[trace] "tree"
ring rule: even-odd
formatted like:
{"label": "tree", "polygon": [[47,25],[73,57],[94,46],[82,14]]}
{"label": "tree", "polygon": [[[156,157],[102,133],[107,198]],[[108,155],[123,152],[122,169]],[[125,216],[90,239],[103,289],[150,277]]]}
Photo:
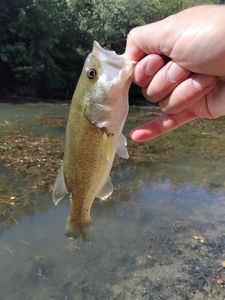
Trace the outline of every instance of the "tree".
{"label": "tree", "polygon": [[93,41],[97,40],[104,47],[114,50],[118,53],[123,53],[125,46],[126,36],[133,27],[156,21],[187,7],[203,3],[218,3],[222,1],[183,0],[179,1],[171,0],[1,0],[0,5],[0,77],[0,94],[11,92],[27,95],[31,93],[41,97],[53,97],[71,94],[74,88],[74,83],[78,78],[84,59],[91,50]]}
{"label": "tree", "polygon": [[5,79],[13,83],[13,87],[19,84],[32,86],[41,95],[51,93],[53,89],[62,89],[66,84],[64,77],[65,71],[60,63],[66,59],[60,48],[60,43],[62,38],[65,34],[68,11],[66,1],[62,0],[39,0],[37,1],[33,0],[7,1],[1,2],[0,34],[1,38],[0,55],[0,67],[4,74]]}

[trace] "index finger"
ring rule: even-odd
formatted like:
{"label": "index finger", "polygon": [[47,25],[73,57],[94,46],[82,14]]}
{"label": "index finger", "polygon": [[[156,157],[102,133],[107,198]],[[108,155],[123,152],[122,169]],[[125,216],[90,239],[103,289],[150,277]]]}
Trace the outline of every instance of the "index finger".
{"label": "index finger", "polygon": [[138,61],[143,58],[147,54],[162,54],[167,55],[167,52],[171,49],[164,47],[167,40],[168,34],[167,36],[168,27],[163,24],[164,20],[156,22],[146,25],[133,28],[129,33],[127,39],[126,48],[125,53],[132,59]]}

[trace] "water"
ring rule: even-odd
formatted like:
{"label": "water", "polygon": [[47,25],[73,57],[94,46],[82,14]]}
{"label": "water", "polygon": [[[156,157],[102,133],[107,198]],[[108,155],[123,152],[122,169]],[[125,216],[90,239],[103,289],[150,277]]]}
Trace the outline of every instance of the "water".
{"label": "water", "polygon": [[[142,160],[132,159],[124,163],[115,165],[112,172],[112,178],[115,188],[112,198],[106,202],[95,202],[91,211],[93,226],[94,240],[90,243],[67,239],[63,233],[70,205],[66,200],[54,207],[51,200],[51,193],[44,189],[29,190],[29,182],[23,175],[16,174],[12,168],[0,166],[0,179],[7,178],[7,191],[2,188],[0,196],[7,199],[15,193],[18,197],[27,190],[26,200],[30,204],[17,207],[12,206],[10,213],[11,219],[2,229],[0,239],[0,300],[39,299],[65,300],[72,299],[172,299],[224,299],[224,290],[216,281],[219,276],[225,276],[220,264],[225,258],[224,250],[225,246],[225,159],[217,149],[224,147],[216,133],[218,129],[205,126],[201,129],[194,127],[186,127],[174,135],[151,144],[152,151],[157,153],[159,159],[155,161],[143,158]],[[47,127],[42,124],[36,125],[36,117],[41,113],[62,117],[68,113],[68,107],[59,104],[19,105],[0,104],[1,120],[9,122],[15,119],[35,134],[63,135],[64,129]],[[211,133],[217,142],[216,153],[203,153],[204,145],[197,133],[207,135],[211,141]],[[132,109],[127,128],[134,124],[144,111]],[[191,138],[192,148],[181,147],[182,143],[187,145],[190,138],[190,128],[197,135]],[[169,152],[165,155],[164,150],[165,144]],[[14,213],[16,209],[20,210],[18,214]],[[202,243],[196,237],[204,239]],[[177,139],[180,143],[176,148]]]}

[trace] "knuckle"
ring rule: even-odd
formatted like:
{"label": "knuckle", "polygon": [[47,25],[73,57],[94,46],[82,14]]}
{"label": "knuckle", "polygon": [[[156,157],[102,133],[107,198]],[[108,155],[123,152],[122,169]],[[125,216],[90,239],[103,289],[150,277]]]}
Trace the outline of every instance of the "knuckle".
{"label": "knuckle", "polygon": [[131,42],[135,41],[136,38],[138,34],[140,26],[139,26],[132,28],[129,32],[127,38],[128,41]]}

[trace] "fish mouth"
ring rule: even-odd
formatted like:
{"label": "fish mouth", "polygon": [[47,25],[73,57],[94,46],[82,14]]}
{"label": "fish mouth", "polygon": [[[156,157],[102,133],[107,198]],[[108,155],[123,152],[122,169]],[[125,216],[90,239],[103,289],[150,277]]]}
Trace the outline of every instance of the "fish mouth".
{"label": "fish mouth", "polygon": [[118,54],[114,51],[103,48],[97,41],[94,41],[93,44],[92,54],[96,56],[100,61],[105,62],[112,67],[121,69],[125,67],[133,69],[132,68],[137,62],[130,59],[126,54],[126,53],[119,55],[121,54]]}
{"label": "fish mouth", "polygon": [[65,235],[66,237],[76,239],[81,238],[83,241],[88,242],[93,241],[94,237],[93,234],[92,225],[90,222],[89,224],[75,223],[68,222],[65,229]]}

